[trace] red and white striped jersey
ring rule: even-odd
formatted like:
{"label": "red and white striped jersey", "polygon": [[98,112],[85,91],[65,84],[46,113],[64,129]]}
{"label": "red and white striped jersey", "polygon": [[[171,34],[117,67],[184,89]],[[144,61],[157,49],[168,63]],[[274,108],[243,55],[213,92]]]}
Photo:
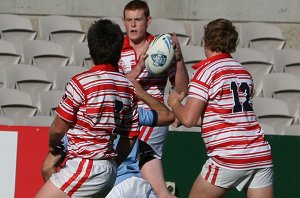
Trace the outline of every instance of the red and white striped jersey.
{"label": "red and white striped jersey", "polygon": [[215,163],[222,167],[230,169],[251,169],[267,167],[272,167],[272,159],[270,146],[264,137],[263,131],[259,125],[255,114],[252,107],[253,82],[252,77],[246,69],[241,64],[237,62],[228,54],[219,54],[198,63],[192,67],[196,70],[190,83],[188,96],[202,100],[207,103],[203,117],[202,132],[202,136],[204,140],[208,155]]}
{"label": "red and white striped jersey", "polygon": [[[157,75],[151,75],[147,69],[145,68],[142,72],[138,77],[137,79],[145,91],[154,97],[158,98],[162,103],[164,94],[164,90],[166,86],[168,78],[169,78],[171,83],[174,84],[175,78],[175,64],[172,64],[168,69],[167,71],[161,74]],[[119,63],[119,70],[121,73],[126,74],[130,72],[136,65],[138,63],[139,57],[138,58],[135,51],[133,48],[130,44],[128,36],[127,35],[124,39],[123,50],[122,48],[121,57]],[[147,33],[147,41],[150,42],[154,39],[153,35]],[[144,107],[148,107],[141,101],[139,101],[139,105],[143,105]]]}
{"label": "red and white striped jersey", "polygon": [[68,147],[69,158],[77,157],[91,159],[109,159],[116,155],[113,145],[112,133],[117,133],[126,136],[133,137],[139,135],[138,124],[137,99],[134,87],[128,79],[121,74],[110,65],[96,65],[89,70],[72,77],[67,86],[65,94],[57,109],[57,114],[63,119],[72,123],[72,127],[67,133],[69,142]]}

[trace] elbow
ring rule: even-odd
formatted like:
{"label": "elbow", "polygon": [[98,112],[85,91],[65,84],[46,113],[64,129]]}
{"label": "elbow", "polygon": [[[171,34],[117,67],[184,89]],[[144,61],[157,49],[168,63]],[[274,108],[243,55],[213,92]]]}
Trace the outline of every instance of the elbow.
{"label": "elbow", "polygon": [[185,123],[182,123],[185,127],[190,128],[196,125],[193,124],[188,122],[183,122]]}
{"label": "elbow", "polygon": [[196,121],[189,119],[185,119],[187,120],[183,120],[182,123],[185,127],[190,128],[196,126]]}

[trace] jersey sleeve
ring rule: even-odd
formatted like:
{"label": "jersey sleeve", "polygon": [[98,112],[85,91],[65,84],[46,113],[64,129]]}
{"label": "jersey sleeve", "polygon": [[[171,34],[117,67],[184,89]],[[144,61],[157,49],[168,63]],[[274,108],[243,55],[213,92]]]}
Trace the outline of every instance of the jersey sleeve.
{"label": "jersey sleeve", "polygon": [[199,69],[195,74],[190,83],[189,84],[188,93],[188,97],[192,97],[195,98],[208,102],[209,97],[209,93],[211,77],[211,73],[208,72],[204,70]]}
{"label": "jersey sleeve", "polygon": [[57,109],[56,110],[57,115],[59,116],[63,119],[69,122],[73,122],[76,118],[76,113],[84,100],[83,88],[82,87],[75,77],[73,77],[69,82],[66,87],[66,90],[62,99],[59,104]]}
{"label": "jersey sleeve", "polygon": [[158,118],[157,112],[153,110],[148,110],[141,107],[138,108],[139,118],[139,123],[140,125],[149,126],[153,127],[154,126],[157,124]]}

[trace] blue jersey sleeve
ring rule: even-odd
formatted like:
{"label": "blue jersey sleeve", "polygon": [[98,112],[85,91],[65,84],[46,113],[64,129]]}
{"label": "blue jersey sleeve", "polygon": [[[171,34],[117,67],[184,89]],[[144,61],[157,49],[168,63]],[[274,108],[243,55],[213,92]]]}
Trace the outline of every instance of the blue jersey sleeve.
{"label": "blue jersey sleeve", "polygon": [[151,126],[151,127],[156,125],[158,120],[158,116],[156,111],[152,110],[148,110],[141,107],[138,108],[139,118],[139,123],[140,127],[142,125],[147,126]]}
{"label": "blue jersey sleeve", "polygon": [[63,148],[63,152],[66,153],[67,151],[68,143],[68,139],[66,133],[63,138],[61,140],[61,144],[57,146]]}

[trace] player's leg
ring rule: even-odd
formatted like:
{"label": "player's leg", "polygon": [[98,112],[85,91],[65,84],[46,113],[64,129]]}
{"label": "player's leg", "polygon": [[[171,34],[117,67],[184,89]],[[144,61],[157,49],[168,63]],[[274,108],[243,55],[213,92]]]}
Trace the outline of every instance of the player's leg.
{"label": "player's leg", "polygon": [[255,170],[254,171],[251,181],[248,182],[247,188],[245,188],[245,191],[248,198],[272,198],[274,197],[273,190],[273,169],[271,168],[264,168]]}
{"label": "player's leg", "polygon": [[166,198],[167,197],[174,197],[168,190],[166,186],[165,181],[163,174],[163,170],[162,163],[160,159],[155,158],[151,160],[146,162],[141,168],[142,177],[150,183],[155,191],[157,193],[158,197]]}
{"label": "player's leg", "polygon": [[189,195],[189,198],[218,198],[224,196],[228,190],[228,189],[223,188],[213,185],[205,180],[200,174],[193,185]]}
{"label": "player's leg", "polygon": [[162,156],[163,146],[167,137],[168,127],[156,127],[152,128],[143,126],[141,129],[142,132],[140,136],[139,146],[140,154],[139,153],[140,162],[140,166],[142,177],[150,183],[155,191],[159,197],[168,198],[168,197],[172,198],[176,197],[169,192],[165,183],[161,158]]}
{"label": "player's leg", "polygon": [[273,185],[271,185],[266,187],[260,188],[250,188],[246,189],[246,192],[247,198],[272,198],[274,197],[273,190]]}
{"label": "player's leg", "polygon": [[43,186],[40,190],[36,195],[35,198],[51,198],[55,197],[60,198],[69,198],[69,196],[65,193],[62,191],[57,187],[49,180],[43,185]]}

